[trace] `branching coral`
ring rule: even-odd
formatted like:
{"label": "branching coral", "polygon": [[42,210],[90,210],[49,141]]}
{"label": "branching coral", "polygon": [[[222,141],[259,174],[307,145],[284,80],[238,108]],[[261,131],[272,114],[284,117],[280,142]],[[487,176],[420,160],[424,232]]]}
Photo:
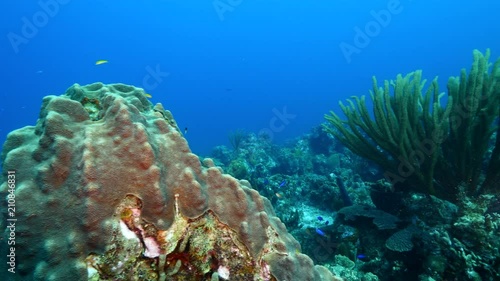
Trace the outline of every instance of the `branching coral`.
{"label": "branching coral", "polygon": [[[386,179],[395,185],[404,182],[403,191],[416,191],[433,194],[442,198],[456,200],[460,191],[458,187],[461,182],[466,184],[466,194],[472,194],[492,189],[500,181],[500,138],[498,132],[489,160],[484,159],[494,132],[500,130],[496,122],[500,116],[500,60],[497,60],[489,72],[489,49],[484,55],[475,49],[473,65],[469,74],[462,70],[460,77],[451,77],[448,82],[448,98],[445,106],[440,103],[443,94],[439,92],[437,77],[425,91],[421,71],[417,71],[404,76],[398,75],[395,81],[385,81],[383,89],[378,87],[377,80],[373,77],[373,90],[370,95],[373,102],[373,113],[370,114],[364,97],[348,100],[349,105],[339,104],[348,120],[343,120],[333,112],[325,116],[330,125],[324,127],[355,153],[376,163],[384,169]],[[481,168],[485,160],[488,167],[484,173]],[[484,181],[480,181],[482,176],[486,177]]]}

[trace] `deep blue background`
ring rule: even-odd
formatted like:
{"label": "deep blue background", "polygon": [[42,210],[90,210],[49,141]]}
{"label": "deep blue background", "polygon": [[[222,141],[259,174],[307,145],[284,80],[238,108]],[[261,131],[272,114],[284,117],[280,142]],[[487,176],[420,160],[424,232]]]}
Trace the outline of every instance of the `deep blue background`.
{"label": "deep blue background", "polygon": [[[27,1],[5,0],[0,5],[1,62],[0,121],[0,143],[3,143],[8,132],[26,125],[34,125],[38,117],[42,97],[51,94],[61,95],[72,83],[86,84],[98,81],[109,83],[119,82],[144,87],[143,80],[148,73],[147,68],[157,68],[169,74],[155,89],[145,89],[153,95],[152,103],[160,102],[172,111],[181,128],[189,127],[187,138],[194,153],[207,154],[215,145],[228,143],[227,136],[230,131],[240,128],[256,132],[267,127],[274,116],[273,107],[281,111],[285,106],[288,112],[297,116],[281,131],[274,134],[274,140],[278,142],[305,133],[323,121],[323,115],[332,109],[339,113],[338,101],[352,96],[367,94],[371,86],[371,76],[376,75],[380,80],[394,78],[396,74],[421,69],[429,80],[439,74],[443,87],[449,76],[458,74],[461,68],[470,66],[473,49],[492,49],[493,58],[500,56],[500,1],[436,1],[400,0],[401,12],[393,15],[390,20],[348,64],[339,46],[341,42],[354,45],[355,27],[363,29],[374,19],[371,13],[386,9],[390,1],[304,0],[243,0],[219,17],[212,0],[139,1],[65,0],[66,4],[57,4],[58,11],[48,17],[46,24],[38,28],[27,42],[14,48],[9,38],[14,34],[21,36],[25,20],[34,23],[45,13],[41,3],[59,3],[55,0]],[[95,60],[108,59],[108,64],[94,66]],[[236,3],[239,1],[222,0],[218,3]]]}

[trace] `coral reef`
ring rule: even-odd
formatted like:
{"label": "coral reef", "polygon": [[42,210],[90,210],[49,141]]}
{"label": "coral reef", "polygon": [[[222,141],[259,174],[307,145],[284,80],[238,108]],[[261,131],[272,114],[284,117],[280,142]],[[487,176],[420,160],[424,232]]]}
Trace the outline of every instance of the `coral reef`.
{"label": "coral reef", "polygon": [[[62,96],[49,96],[44,98],[40,118],[35,126],[28,126],[10,133],[2,151],[4,179],[8,170],[17,170],[16,202],[18,271],[13,277],[18,280],[166,280],[257,280],[338,280],[326,268],[315,265],[309,257],[300,253],[300,245],[287,231],[283,223],[276,217],[269,200],[263,197],[244,180],[240,181],[224,173],[209,159],[200,160],[189,148],[186,141],[181,134],[171,113],[158,104],[153,107],[141,89],[121,84],[106,85],[97,83],[85,86],[74,85]],[[8,187],[4,180],[0,190],[4,197],[7,193]]]}
{"label": "coral reef", "polygon": [[[466,276],[467,280],[497,280],[500,276],[499,231],[500,221],[500,201],[497,196],[489,194],[468,197],[465,193],[460,195],[461,201],[452,202],[424,193],[395,191],[390,183],[382,179],[383,175],[367,161],[334,142],[328,143],[330,147],[320,150],[311,148],[318,143],[309,139],[321,135],[316,128],[310,133],[290,141],[282,146],[262,141],[252,133],[236,152],[218,146],[213,155],[220,158],[220,164],[228,172],[233,161],[244,163],[253,187],[270,199],[276,213],[287,226],[288,231],[300,242],[303,253],[311,257],[315,263],[321,264],[345,280],[453,280],[458,276]],[[343,195],[345,191],[351,199],[354,206],[347,206]],[[339,179],[345,184],[345,190],[341,192]],[[492,156],[494,141],[488,150]],[[463,186],[457,186],[458,190],[467,189]],[[301,165],[308,161],[313,165]],[[260,155],[250,159],[249,155]],[[296,168],[298,163],[302,169]]]}
{"label": "coral reef", "polygon": [[355,205],[353,206],[349,206],[341,209],[337,213],[344,215],[344,220],[356,220],[357,217],[373,218],[372,222],[377,226],[377,228],[382,230],[387,229],[394,229],[398,225],[396,225],[399,220],[398,218],[388,213],[375,209],[359,205]]}
{"label": "coral reef", "polygon": [[[448,82],[448,98],[445,106],[441,106],[441,98],[443,94],[439,92],[437,78],[433,80],[429,88],[423,90],[425,82],[422,78],[422,71],[417,71],[405,76],[398,75],[396,81],[386,81],[381,89],[374,77],[371,95],[373,102],[373,117],[368,111],[364,96],[360,98],[356,97],[347,106],[339,103],[348,120],[343,120],[333,112],[325,117],[332,126],[324,127],[355,153],[376,163],[385,171],[384,176],[398,190],[409,192],[413,191],[431,194],[444,199],[457,202],[461,192],[469,196],[488,191],[499,192],[498,185],[500,179],[500,138],[493,141],[495,131],[500,130],[496,122],[500,116],[500,59],[496,60],[490,70],[489,49],[484,55],[476,49],[473,53],[473,63],[469,74],[463,69],[459,77],[451,77]],[[462,183],[465,188],[461,190],[456,187]],[[494,148],[489,152],[490,144]]]}

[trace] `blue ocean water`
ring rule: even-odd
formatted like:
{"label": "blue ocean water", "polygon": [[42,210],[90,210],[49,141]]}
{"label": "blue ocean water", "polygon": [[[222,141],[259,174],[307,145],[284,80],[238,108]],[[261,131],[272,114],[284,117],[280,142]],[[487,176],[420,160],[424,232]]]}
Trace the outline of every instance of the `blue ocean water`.
{"label": "blue ocean water", "polygon": [[[477,1],[459,1],[377,0],[371,1],[323,0],[305,1],[294,0],[278,1],[222,0],[168,1],[41,0],[37,1],[3,1],[0,5],[1,62],[0,121],[0,143],[4,142],[9,131],[37,122],[42,97],[51,94],[60,95],[75,82],[82,85],[95,82],[131,84],[143,88],[152,95],[152,103],[160,102],[173,113],[180,127],[188,129],[187,139],[194,153],[205,155],[216,145],[229,144],[227,135],[236,129],[270,133],[274,141],[278,142],[304,134],[323,121],[323,115],[330,110],[341,112],[337,102],[355,95],[369,94],[372,76],[376,75],[380,81],[418,69],[424,69],[424,76],[430,80],[439,74],[443,92],[449,76],[458,75],[461,68],[470,66],[473,50],[491,48],[493,58],[500,56],[500,22],[498,18],[500,2],[491,0]],[[108,60],[107,64],[95,65],[96,60]]]}

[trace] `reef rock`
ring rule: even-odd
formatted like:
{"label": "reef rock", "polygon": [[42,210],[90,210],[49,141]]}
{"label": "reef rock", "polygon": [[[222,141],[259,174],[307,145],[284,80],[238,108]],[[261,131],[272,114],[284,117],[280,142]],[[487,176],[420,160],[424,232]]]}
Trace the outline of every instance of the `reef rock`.
{"label": "reef rock", "polygon": [[[40,116],[36,126],[24,127],[9,134],[2,151],[4,183],[0,187],[1,196],[15,196],[15,215],[11,215],[6,202],[2,208],[4,224],[8,215],[15,218],[15,274],[7,273],[12,280],[275,280],[339,280],[323,267],[314,265],[309,257],[300,253],[300,246],[276,216],[269,201],[251,188],[247,181],[239,180],[225,174],[208,159],[202,161],[192,153],[169,111],[164,110],[161,104],[152,105],[142,89],[122,84],[105,85],[96,83],[86,86],[72,85],[63,96],[48,96],[44,98]],[[8,172],[15,173],[15,185],[8,185]],[[8,245],[2,241],[0,248],[6,254]],[[1,226],[6,229],[4,238],[11,234],[6,225]]]}

